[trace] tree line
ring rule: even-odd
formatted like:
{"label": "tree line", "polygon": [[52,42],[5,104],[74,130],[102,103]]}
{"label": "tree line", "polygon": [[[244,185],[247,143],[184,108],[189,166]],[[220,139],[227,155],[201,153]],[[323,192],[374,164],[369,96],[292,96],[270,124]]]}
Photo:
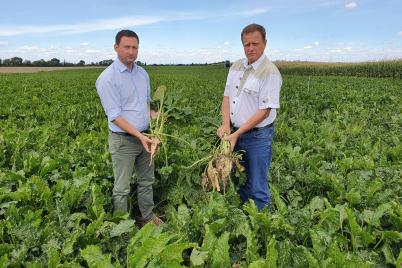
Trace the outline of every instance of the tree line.
{"label": "tree line", "polygon": [[25,66],[42,67],[46,67],[69,66],[107,66],[109,65],[114,61],[110,59],[97,62],[86,63],[84,60],[80,60],[79,62],[75,63],[68,62],[64,60],[62,62],[61,60],[57,58],[53,58],[47,61],[43,59],[32,61],[28,60],[24,60],[20,57],[11,57],[13,58],[5,59],[0,59],[0,66]]}

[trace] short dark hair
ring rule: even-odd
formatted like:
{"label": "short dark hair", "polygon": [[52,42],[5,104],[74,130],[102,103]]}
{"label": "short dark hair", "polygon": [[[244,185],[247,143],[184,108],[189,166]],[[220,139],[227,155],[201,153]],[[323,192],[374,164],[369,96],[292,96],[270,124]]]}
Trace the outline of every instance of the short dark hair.
{"label": "short dark hair", "polygon": [[129,30],[123,30],[119,31],[116,35],[115,39],[115,43],[117,46],[120,42],[122,37],[124,36],[129,37],[133,37],[137,39],[137,40],[139,44],[139,38],[137,34],[133,31]]}
{"label": "short dark hair", "polygon": [[251,33],[256,31],[260,32],[264,41],[266,41],[266,32],[265,28],[261,25],[253,23],[248,25],[242,30],[241,35],[241,40],[243,43],[243,36],[246,34]]}

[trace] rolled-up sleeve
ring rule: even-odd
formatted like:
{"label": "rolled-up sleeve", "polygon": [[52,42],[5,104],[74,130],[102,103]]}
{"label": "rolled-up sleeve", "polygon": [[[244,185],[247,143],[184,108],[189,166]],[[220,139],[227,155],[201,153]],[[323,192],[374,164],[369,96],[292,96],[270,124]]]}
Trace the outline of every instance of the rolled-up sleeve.
{"label": "rolled-up sleeve", "polygon": [[111,122],[121,115],[122,109],[121,107],[120,94],[118,90],[108,78],[100,77],[96,82],[96,86],[99,97],[100,97],[101,103],[104,109],[108,119]]}
{"label": "rolled-up sleeve", "polygon": [[150,81],[149,77],[147,73],[144,74],[146,74],[147,86],[147,100],[149,104],[152,101],[151,96],[151,88]]}
{"label": "rolled-up sleeve", "polygon": [[259,108],[260,109],[274,108],[275,109],[280,108],[280,102],[279,104],[280,95],[280,91],[282,84],[282,80],[281,76],[274,74],[270,74],[265,80],[260,91],[258,102]]}
{"label": "rolled-up sleeve", "polygon": [[226,83],[224,91],[224,96],[230,96],[230,88],[232,73],[230,69],[228,74]]}

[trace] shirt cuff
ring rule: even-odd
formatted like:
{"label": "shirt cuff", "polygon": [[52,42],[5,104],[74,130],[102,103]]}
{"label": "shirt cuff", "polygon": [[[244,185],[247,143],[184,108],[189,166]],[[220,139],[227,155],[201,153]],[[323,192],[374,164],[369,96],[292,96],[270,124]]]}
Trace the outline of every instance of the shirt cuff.
{"label": "shirt cuff", "polygon": [[280,105],[276,103],[263,103],[265,104],[260,104],[259,107],[259,109],[265,109],[269,108],[274,109],[279,109],[280,107]]}
{"label": "shirt cuff", "polygon": [[109,121],[111,122],[115,120],[115,119],[121,115],[121,109],[110,109],[109,111],[108,109],[107,116]]}

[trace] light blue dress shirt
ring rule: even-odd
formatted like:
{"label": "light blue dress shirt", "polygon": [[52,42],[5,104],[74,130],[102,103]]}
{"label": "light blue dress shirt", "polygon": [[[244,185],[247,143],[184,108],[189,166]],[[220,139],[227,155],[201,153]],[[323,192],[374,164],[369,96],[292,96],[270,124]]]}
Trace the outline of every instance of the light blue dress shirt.
{"label": "light blue dress shirt", "polygon": [[118,117],[121,116],[140,132],[148,129],[149,125],[149,113],[150,91],[150,81],[147,72],[141,67],[135,64],[131,70],[129,69],[117,58],[114,62],[103,71],[96,81],[96,87],[103,107],[107,116],[109,129],[114,132],[124,132],[123,130],[112,122]]}

